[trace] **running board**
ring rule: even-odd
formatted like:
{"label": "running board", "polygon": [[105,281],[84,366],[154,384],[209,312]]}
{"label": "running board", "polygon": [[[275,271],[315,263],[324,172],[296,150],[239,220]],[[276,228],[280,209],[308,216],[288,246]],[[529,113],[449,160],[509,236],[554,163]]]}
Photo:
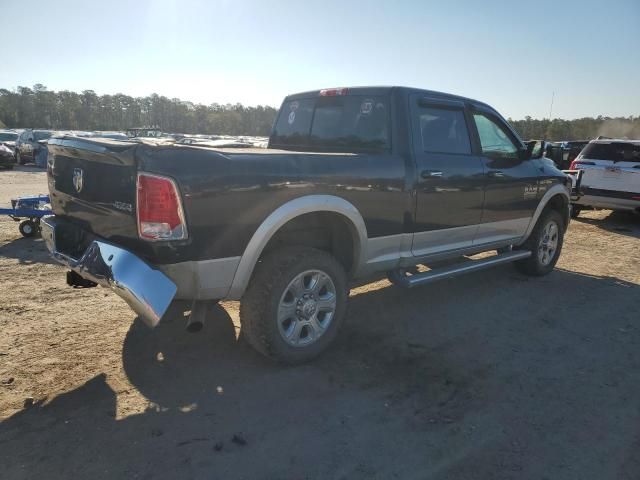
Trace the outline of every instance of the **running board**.
{"label": "running board", "polygon": [[409,288],[468,273],[530,257],[532,252],[525,250],[519,250],[517,251],[511,251],[484,259],[470,261],[455,265],[449,266],[411,275],[407,275],[398,270],[394,270],[388,274],[388,279],[394,284],[405,288]]}

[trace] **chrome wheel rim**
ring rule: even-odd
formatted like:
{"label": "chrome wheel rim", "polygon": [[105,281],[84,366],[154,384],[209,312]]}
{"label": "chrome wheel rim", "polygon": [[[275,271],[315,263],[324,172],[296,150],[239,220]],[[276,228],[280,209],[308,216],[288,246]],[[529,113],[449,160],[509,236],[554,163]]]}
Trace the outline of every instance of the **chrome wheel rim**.
{"label": "chrome wheel rim", "polygon": [[554,257],[558,247],[559,237],[559,231],[558,224],[554,221],[549,221],[543,229],[540,242],[538,248],[538,259],[543,266],[546,266],[550,264]]}
{"label": "chrome wheel rim", "polygon": [[288,345],[296,347],[307,346],[314,343],[325,334],[335,315],[337,302],[336,289],[333,281],[325,272],[318,270],[308,270],[297,275],[288,285],[281,296],[278,307],[277,319],[279,331],[283,339]]}

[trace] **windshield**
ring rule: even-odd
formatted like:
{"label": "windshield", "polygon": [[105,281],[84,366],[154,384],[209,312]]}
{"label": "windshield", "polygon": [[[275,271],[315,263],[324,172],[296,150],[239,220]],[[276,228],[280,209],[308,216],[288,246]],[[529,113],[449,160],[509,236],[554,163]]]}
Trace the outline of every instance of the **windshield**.
{"label": "windshield", "polygon": [[296,100],[285,102],[281,108],[271,141],[272,146],[308,148],[349,151],[354,150],[381,151],[389,149],[389,115],[388,98],[380,96],[348,95],[347,96],[319,97]]}
{"label": "windshield", "polygon": [[17,133],[5,132],[0,132],[0,142],[9,141],[15,141],[17,138]]}
{"label": "windshield", "polygon": [[44,139],[48,139],[52,136],[53,132],[45,131],[35,131],[34,133],[34,137],[35,141],[44,140]]}
{"label": "windshield", "polygon": [[582,157],[585,158],[597,160],[606,160],[616,162],[626,161],[627,162],[640,162],[640,145],[626,142],[613,142],[611,143],[589,143],[582,151]]}

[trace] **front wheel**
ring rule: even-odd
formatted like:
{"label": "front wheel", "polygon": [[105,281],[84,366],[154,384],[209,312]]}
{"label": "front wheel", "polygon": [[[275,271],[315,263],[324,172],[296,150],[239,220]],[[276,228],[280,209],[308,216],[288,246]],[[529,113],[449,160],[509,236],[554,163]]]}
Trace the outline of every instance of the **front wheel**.
{"label": "front wheel", "polygon": [[19,225],[19,230],[21,234],[25,237],[33,237],[36,233],[38,229],[36,223],[31,220],[23,220]]}
{"label": "front wheel", "polygon": [[284,363],[297,364],[310,360],[324,351],[335,338],[344,320],[348,293],[346,274],[341,264],[331,255],[326,252],[306,247],[291,247],[277,250],[267,255],[259,262],[241,303],[240,316],[243,335],[250,344],[261,353]]}
{"label": "front wheel", "polygon": [[546,275],[553,270],[559,258],[563,243],[564,231],[564,223],[562,215],[555,210],[548,210],[542,214],[528,239],[518,248],[524,250],[530,250],[532,254],[528,258],[515,262],[516,268],[527,275],[538,276]]}

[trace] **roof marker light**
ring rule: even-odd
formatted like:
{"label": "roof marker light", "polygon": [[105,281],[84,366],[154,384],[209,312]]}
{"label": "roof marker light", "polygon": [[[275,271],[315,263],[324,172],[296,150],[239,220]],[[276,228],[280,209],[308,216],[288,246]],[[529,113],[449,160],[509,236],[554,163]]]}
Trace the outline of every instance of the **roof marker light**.
{"label": "roof marker light", "polygon": [[340,96],[347,95],[348,93],[348,88],[333,88],[329,89],[326,89],[320,90],[319,96]]}

